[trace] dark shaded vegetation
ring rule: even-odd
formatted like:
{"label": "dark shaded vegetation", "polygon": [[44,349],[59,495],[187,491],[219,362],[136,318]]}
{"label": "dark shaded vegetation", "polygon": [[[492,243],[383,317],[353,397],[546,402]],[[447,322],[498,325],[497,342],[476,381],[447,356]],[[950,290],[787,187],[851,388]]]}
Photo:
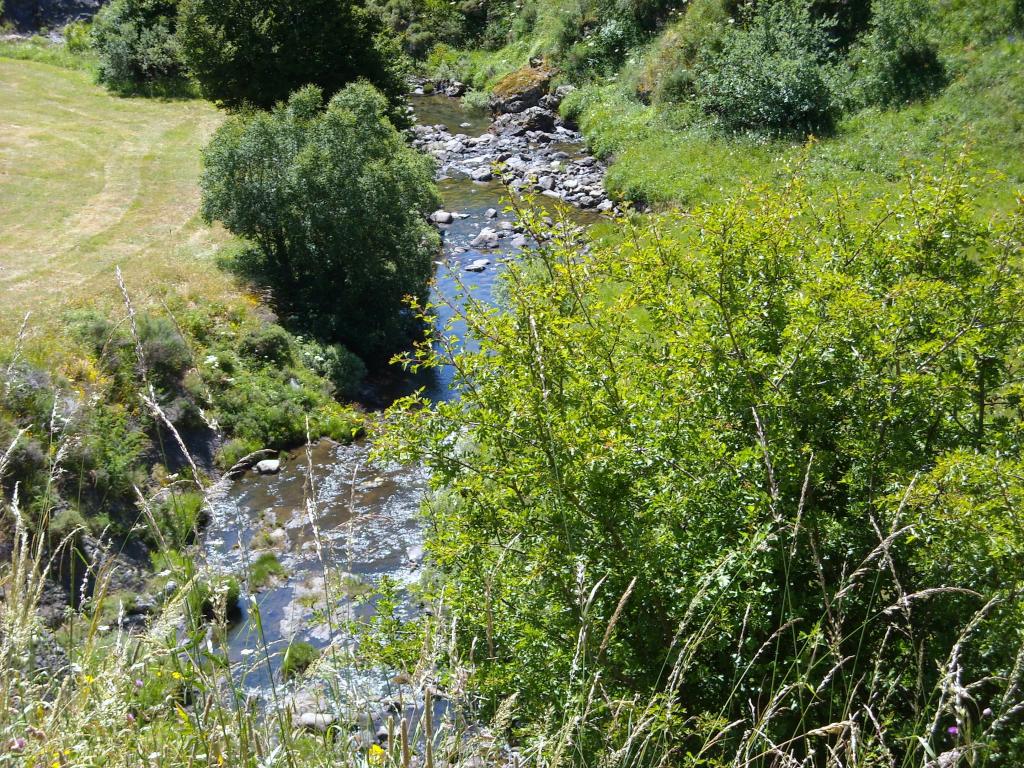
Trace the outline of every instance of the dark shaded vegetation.
{"label": "dark shaded vegetation", "polygon": [[[186,69],[182,61],[176,35],[178,6],[177,0],[114,0],[98,13],[91,26],[92,44],[99,58],[98,81],[113,90],[128,93],[151,93],[155,95],[189,94],[189,86]],[[73,39],[69,38],[69,46],[81,45]]]}
{"label": "dark shaded vegetation", "polygon": [[239,0],[184,0],[181,4],[178,39],[185,60],[205,97],[234,110],[247,106],[269,109],[303,86],[313,85],[321,89],[328,99],[357,78],[368,80],[388,98],[394,120],[404,120],[405,114],[400,108],[405,90],[401,57],[391,39],[382,35],[379,20],[357,0],[281,0],[256,7]]}

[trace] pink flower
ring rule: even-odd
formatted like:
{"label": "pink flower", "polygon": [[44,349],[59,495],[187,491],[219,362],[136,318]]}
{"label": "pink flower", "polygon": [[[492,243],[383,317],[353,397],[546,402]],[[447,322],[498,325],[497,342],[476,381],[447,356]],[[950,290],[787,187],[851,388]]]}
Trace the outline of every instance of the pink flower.
{"label": "pink flower", "polygon": [[20,737],[10,739],[8,746],[8,750],[12,752],[22,752],[26,748],[27,744],[26,739]]}
{"label": "pink flower", "polygon": [[986,707],[981,714],[985,717],[991,717],[993,713],[993,711],[990,707]]}
{"label": "pink flower", "polygon": [[948,727],[947,731],[950,735],[954,735],[954,736],[959,734],[959,730],[957,726],[953,725]]}

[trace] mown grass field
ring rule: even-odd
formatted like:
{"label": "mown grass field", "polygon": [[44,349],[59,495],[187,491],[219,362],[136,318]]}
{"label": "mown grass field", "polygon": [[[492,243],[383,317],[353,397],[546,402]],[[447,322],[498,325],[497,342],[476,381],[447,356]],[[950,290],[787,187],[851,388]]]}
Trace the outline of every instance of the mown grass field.
{"label": "mown grass field", "polygon": [[222,119],[211,105],[200,100],[170,101],[112,96],[93,83],[88,73],[32,61],[0,58],[0,338],[11,336],[29,310],[33,331],[52,331],[63,310],[79,306],[108,306],[121,300],[114,272],[119,265],[132,292],[142,303],[170,290],[212,298],[238,293],[232,279],[214,266],[217,250],[233,241],[225,231],[205,225],[199,217],[200,149]]}

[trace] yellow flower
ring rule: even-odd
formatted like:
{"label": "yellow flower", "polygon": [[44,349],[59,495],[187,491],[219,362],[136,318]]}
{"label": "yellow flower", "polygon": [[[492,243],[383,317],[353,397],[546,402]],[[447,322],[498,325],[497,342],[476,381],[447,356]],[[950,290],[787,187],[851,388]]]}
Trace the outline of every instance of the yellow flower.
{"label": "yellow flower", "polygon": [[371,764],[377,765],[382,764],[385,754],[385,750],[375,743],[369,749],[368,759]]}

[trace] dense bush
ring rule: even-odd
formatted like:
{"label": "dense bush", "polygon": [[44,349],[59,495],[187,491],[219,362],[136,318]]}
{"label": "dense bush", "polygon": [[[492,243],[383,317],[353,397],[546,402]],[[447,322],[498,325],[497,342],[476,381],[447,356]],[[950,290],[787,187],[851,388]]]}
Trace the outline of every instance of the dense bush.
{"label": "dense bush", "polygon": [[182,0],[178,36],[186,62],[207,98],[233,109],[249,105],[267,109],[287,99],[291,93],[308,84],[316,85],[330,97],[357,78],[371,81],[389,100],[395,116],[405,115],[399,108],[406,90],[398,47],[381,35],[377,18],[358,0],[278,0],[255,7],[243,0]]}
{"label": "dense bush", "polygon": [[938,47],[932,36],[932,22],[929,0],[875,0],[872,5],[872,13],[869,32],[851,54],[857,68],[857,84],[861,92],[862,103],[894,107],[925,98],[941,88],[946,82],[945,68],[939,56]]}
{"label": "dense bush", "polygon": [[423,216],[438,204],[430,161],[406,146],[404,140],[385,117],[386,100],[368,84],[356,84],[341,90],[324,110],[320,90],[310,86],[271,112],[242,115],[223,125],[204,152],[203,213],[208,220],[221,220],[230,231],[252,240],[258,248],[253,268],[274,287],[276,299],[310,335],[341,343],[361,356],[381,356],[401,345],[416,326],[405,310],[405,296],[425,297],[438,238]]}
{"label": "dense bush", "polygon": [[177,24],[178,0],[114,0],[98,12],[92,27],[93,45],[99,56],[98,78],[103,84],[116,89],[135,89],[158,82],[183,84],[185,74],[175,34]]}
{"label": "dense bush", "polygon": [[744,25],[724,38],[721,52],[708,58],[703,64],[697,78],[700,103],[707,112],[717,116],[728,131],[750,131],[769,134],[801,134],[829,131],[836,117],[836,106],[826,69],[830,56],[830,25],[813,17],[807,0],[778,0],[762,7],[746,19]]}
{"label": "dense bush", "polygon": [[[481,686],[495,704],[515,692],[519,709],[541,722],[550,711],[586,711],[573,745],[585,758],[619,742],[641,718],[643,738],[685,765],[775,765],[754,759],[783,744],[799,753],[854,740],[866,754],[890,754],[894,765],[925,764],[920,738],[931,755],[962,748],[1017,764],[1022,756],[1011,740],[1022,714],[1007,702],[1019,696],[1024,537],[1013,521],[1024,489],[1020,474],[1022,427],[1020,362],[1024,338],[1024,211],[994,223],[975,215],[967,179],[957,171],[948,178],[918,180],[904,198],[866,210],[839,195],[830,207],[808,197],[799,180],[775,192],[642,225],[610,243],[583,243],[556,232],[530,263],[503,272],[504,313],[467,304],[472,345],[420,347],[419,363],[454,365],[463,398],[447,405],[407,400],[391,432],[389,457],[426,460],[439,491],[427,509],[430,554],[447,579],[443,593]],[[637,714],[627,703],[655,694],[657,700]],[[699,752],[706,763],[681,759]]]}

